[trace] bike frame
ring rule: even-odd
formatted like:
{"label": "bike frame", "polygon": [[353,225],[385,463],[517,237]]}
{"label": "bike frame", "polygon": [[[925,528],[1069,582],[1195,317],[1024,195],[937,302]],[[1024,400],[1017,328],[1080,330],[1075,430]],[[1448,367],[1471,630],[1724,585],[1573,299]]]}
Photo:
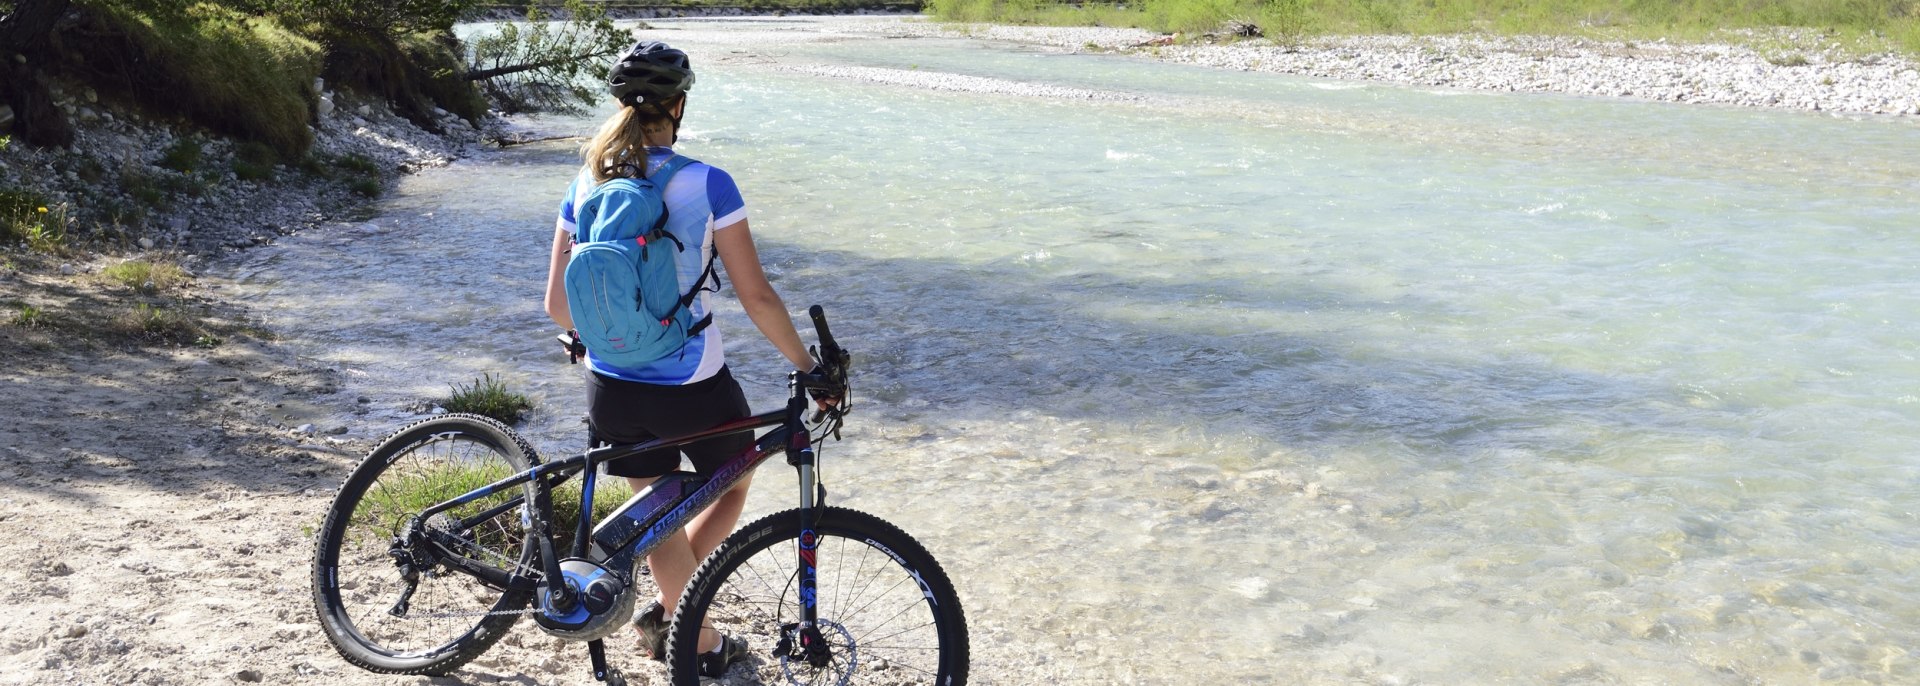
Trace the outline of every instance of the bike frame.
{"label": "bike frame", "polygon": [[[817,478],[815,454],[803,419],[809,390],[837,388],[822,377],[795,372],[789,375],[790,397],[783,409],[742,418],[687,436],[603,447],[537,466],[427,508],[413,520],[417,525],[442,512],[529,483],[535,499],[526,520],[539,548],[544,579],[563,579],[552,524],[551,491],[576,473],[582,473],[581,513],[591,513],[600,464],[656,449],[680,447],[715,437],[772,428],[744,452],[722,464],[705,483],[674,500],[632,544],[610,552],[590,548],[591,532],[608,521],[626,515],[625,508],[596,523],[582,515],[568,556],[609,566],[628,576],[634,559],[652,551],[773,455],[784,451],[788,463],[798,469],[801,510],[815,513],[824,500]],[[501,589],[535,590],[542,581],[516,570],[501,570],[455,554],[439,561]],[[816,619],[814,551],[803,543],[812,539],[810,523],[804,526],[799,559],[801,627],[812,627]],[[543,611],[564,613],[574,601],[565,585],[551,585],[539,600]],[[524,504],[524,494],[457,523],[456,530],[466,530]],[[637,493],[633,505],[641,504]]]}

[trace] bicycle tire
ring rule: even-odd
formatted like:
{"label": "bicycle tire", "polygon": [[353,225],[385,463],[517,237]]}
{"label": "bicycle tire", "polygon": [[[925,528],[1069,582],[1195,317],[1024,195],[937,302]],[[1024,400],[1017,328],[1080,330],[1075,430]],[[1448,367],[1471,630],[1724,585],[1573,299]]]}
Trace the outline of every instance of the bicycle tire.
{"label": "bicycle tire", "polygon": [[747,641],[750,656],[727,671],[725,683],[804,684],[928,684],[964,686],[968,671],[967,639],[964,612],[949,578],[923,546],[892,524],[863,512],[827,506],[815,526],[816,591],[819,618],[834,658],[821,670],[796,657],[781,657],[774,652],[787,625],[798,621],[797,563],[804,511],[795,509],[768,515],[734,532],[697,568],[680,600],[670,628],[669,669],[675,686],[694,686],[699,683],[697,643],[701,629],[706,626]]}
{"label": "bicycle tire", "polygon": [[[316,536],[316,549],[312,570],[313,598],[324,634],[347,662],[376,673],[443,676],[485,653],[519,618],[519,614],[471,614],[436,620],[436,614],[515,612],[527,606],[533,592],[495,590],[472,576],[437,565],[422,574],[407,617],[394,617],[387,612],[400,596],[401,574],[387,551],[407,518],[428,506],[529,468],[538,458],[534,450],[511,429],[492,419],[478,415],[450,414],[412,424],[396,432],[369,453],[342,484]],[[492,553],[472,552],[470,557],[498,565],[509,559],[525,568],[537,569],[537,549],[521,524],[522,504],[459,534]],[[449,511],[457,516],[470,516],[532,489],[508,490]],[[409,635],[430,632],[447,635],[418,639]]]}

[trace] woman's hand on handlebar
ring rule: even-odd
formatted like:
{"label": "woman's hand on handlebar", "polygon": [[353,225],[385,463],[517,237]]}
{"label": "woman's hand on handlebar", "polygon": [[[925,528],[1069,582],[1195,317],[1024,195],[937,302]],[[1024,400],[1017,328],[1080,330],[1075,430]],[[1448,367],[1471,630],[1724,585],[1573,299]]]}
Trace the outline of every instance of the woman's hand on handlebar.
{"label": "woman's hand on handlebar", "polygon": [[[814,387],[808,388],[808,394],[815,402],[817,411],[823,413],[841,404],[844,394],[844,386],[834,390]],[[825,364],[816,364],[805,375],[830,382],[834,381],[831,371]]]}

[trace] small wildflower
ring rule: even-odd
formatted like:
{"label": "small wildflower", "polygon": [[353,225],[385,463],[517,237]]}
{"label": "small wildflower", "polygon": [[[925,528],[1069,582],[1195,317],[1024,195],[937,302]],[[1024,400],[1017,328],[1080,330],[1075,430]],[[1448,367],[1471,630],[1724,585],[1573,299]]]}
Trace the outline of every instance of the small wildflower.
{"label": "small wildflower", "polygon": [[44,207],[37,208],[38,213],[44,214],[49,212],[48,208]]}

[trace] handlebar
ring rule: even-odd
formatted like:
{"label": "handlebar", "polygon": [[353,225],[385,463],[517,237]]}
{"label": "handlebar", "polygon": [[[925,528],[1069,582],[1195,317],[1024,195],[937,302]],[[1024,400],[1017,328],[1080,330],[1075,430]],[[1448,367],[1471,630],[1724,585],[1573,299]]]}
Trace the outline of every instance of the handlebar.
{"label": "handlebar", "polygon": [[850,364],[850,355],[838,345],[831,332],[822,307],[818,305],[809,307],[809,315],[814,325],[819,342],[817,353],[821,364],[825,368],[830,381],[841,385],[845,385],[847,368]]}

